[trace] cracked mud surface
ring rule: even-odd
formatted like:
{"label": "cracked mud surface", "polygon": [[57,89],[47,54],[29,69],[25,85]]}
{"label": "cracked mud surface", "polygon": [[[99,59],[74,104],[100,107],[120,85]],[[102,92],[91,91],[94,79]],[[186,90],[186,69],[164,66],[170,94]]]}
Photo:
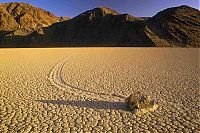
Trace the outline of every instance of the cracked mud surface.
{"label": "cracked mud surface", "polygon": [[[199,71],[199,49],[183,49],[161,48],[91,48],[73,49],[0,49],[0,132],[97,132],[200,132],[200,116],[199,112],[200,108]],[[124,98],[132,92],[138,91],[147,94],[158,101],[159,107],[155,112],[143,115],[136,115],[126,110],[124,103]]]}

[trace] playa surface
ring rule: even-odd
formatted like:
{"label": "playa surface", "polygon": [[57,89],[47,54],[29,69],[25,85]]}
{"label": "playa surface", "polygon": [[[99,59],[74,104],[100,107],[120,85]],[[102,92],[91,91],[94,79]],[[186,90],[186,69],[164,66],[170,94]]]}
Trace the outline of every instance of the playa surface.
{"label": "playa surface", "polygon": [[[200,131],[200,116],[199,112],[200,108],[200,92],[199,85],[200,77],[199,64],[200,60],[199,49],[169,48],[61,48],[59,49],[54,48],[50,49],[0,49],[0,132],[82,132],[134,132],[192,132],[196,132]],[[139,115],[133,114],[126,109],[124,102],[125,98],[131,93],[139,91],[148,95],[157,101],[159,106],[155,112]]]}

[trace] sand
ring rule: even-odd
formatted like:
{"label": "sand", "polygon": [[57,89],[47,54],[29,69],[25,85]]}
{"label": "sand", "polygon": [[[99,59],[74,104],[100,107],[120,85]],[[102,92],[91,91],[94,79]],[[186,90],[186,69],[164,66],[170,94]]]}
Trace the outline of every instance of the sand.
{"label": "sand", "polygon": [[[0,132],[96,132],[177,132],[196,132],[200,131],[200,116],[199,112],[200,108],[200,90],[199,85],[200,77],[199,64],[200,60],[199,49],[169,48],[61,48],[59,49],[53,48],[51,49],[0,49]],[[129,112],[126,108],[124,102],[126,96],[137,91],[139,91],[150,96],[158,102],[159,106],[157,110],[153,112],[140,115]]]}

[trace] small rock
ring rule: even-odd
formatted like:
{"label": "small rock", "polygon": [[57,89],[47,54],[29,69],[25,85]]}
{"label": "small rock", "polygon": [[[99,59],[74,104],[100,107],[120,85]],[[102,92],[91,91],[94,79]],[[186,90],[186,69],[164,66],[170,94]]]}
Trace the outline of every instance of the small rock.
{"label": "small rock", "polygon": [[148,112],[153,111],[158,108],[157,107],[157,106],[155,101],[150,99],[150,97],[148,96],[143,95],[139,92],[135,93],[134,93],[130,95],[130,96],[125,99],[125,101],[128,107],[131,111],[131,112],[135,113],[139,113],[140,112],[144,113]]}

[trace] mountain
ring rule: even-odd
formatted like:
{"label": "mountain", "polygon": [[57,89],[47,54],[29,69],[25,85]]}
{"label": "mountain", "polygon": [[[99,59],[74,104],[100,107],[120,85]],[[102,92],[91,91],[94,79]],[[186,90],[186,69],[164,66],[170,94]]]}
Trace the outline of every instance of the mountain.
{"label": "mountain", "polygon": [[68,47],[69,46],[154,46],[145,34],[144,30],[145,24],[145,19],[137,18],[127,14],[121,14],[111,9],[104,7],[99,7],[92,10],[87,11],[83,13],[68,21],[62,23],[58,23],[51,26],[47,28],[43,28],[43,34],[39,35],[35,32],[34,41],[35,39],[41,44],[50,43],[65,46],[66,43]]}
{"label": "mountain", "polygon": [[15,20],[6,10],[1,4],[0,7],[0,30],[3,31],[9,31],[15,29],[16,29],[20,26],[19,25]]}
{"label": "mountain", "polygon": [[60,22],[64,20],[66,20],[69,18],[59,17],[58,17],[54,15],[48,11],[35,7],[29,4],[17,2],[12,2],[10,3],[0,4],[0,40],[1,38],[0,43],[2,44],[11,43],[15,43],[15,40],[13,40],[9,37],[14,37],[25,36],[43,27],[47,27],[55,23]]}
{"label": "mountain", "polygon": [[151,32],[147,33],[148,35],[151,39],[156,45],[157,46],[172,46],[177,47],[175,46],[186,47],[191,47],[189,46],[195,47],[199,47],[200,45],[200,11],[191,7],[183,5],[178,7],[170,8],[160,12],[153,17],[149,19],[148,20],[148,28],[147,32],[149,29]]}
{"label": "mountain", "polygon": [[196,9],[186,6],[175,7],[166,9],[151,17],[144,17],[140,18],[132,16],[128,14],[122,14],[112,9],[105,7],[98,7],[87,11],[71,19],[63,17],[57,17],[49,12],[24,3],[8,3],[0,5],[0,47],[54,47],[67,46],[71,47],[82,46],[121,46],[154,47],[199,47],[200,23],[200,11]]}

